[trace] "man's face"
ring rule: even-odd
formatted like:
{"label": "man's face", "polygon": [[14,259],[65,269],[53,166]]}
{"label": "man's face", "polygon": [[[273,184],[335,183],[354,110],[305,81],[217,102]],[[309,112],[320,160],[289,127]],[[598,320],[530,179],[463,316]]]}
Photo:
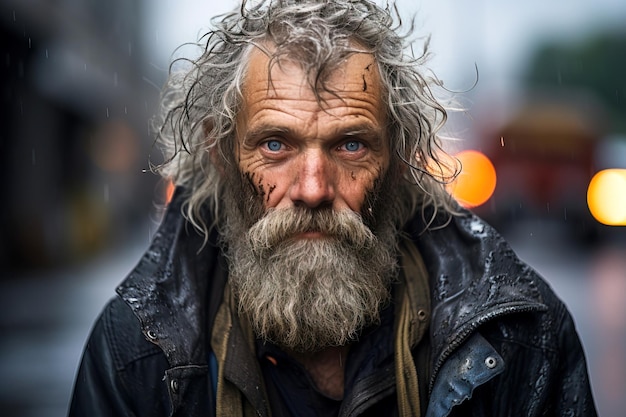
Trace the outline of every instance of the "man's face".
{"label": "man's face", "polygon": [[[348,209],[358,213],[363,211],[366,194],[384,173],[389,165],[389,149],[384,133],[384,112],[381,103],[381,89],[378,71],[373,57],[368,54],[353,54],[331,76],[326,86],[336,94],[322,93],[322,104],[317,100],[299,66],[291,62],[282,61],[268,74],[268,57],[256,49],[250,58],[249,69],[244,85],[244,97],[243,108],[238,119],[238,154],[240,171],[255,185],[258,194],[263,196],[265,208],[283,209],[300,206],[313,209],[327,207],[337,211]],[[313,234],[302,237],[314,238]]]}
{"label": "man's face", "polygon": [[382,303],[389,298],[389,286],[396,267],[396,219],[392,211],[399,205],[399,197],[389,161],[389,150],[385,135],[379,76],[373,58],[366,54],[351,55],[333,74],[326,85],[334,94],[322,92],[322,101],[316,98],[299,66],[283,60],[268,74],[268,57],[255,50],[249,63],[249,70],[243,86],[244,104],[237,125],[238,139],[236,153],[239,172],[229,175],[232,181],[225,194],[227,225],[224,233],[230,265],[230,282],[237,296],[240,311],[249,317],[258,336],[271,340],[286,348],[302,351],[312,351],[351,342],[363,327],[377,321]]}

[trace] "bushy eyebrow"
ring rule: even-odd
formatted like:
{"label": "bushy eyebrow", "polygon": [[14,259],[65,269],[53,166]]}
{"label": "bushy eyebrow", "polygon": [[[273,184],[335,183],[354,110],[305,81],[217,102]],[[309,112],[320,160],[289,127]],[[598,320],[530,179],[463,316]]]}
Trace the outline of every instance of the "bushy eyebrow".
{"label": "bushy eyebrow", "polygon": [[253,143],[259,140],[270,137],[275,136],[284,136],[291,137],[294,133],[292,129],[286,127],[282,127],[271,125],[260,125],[246,132],[243,139],[244,144],[252,142]]}
{"label": "bushy eyebrow", "polygon": [[[330,139],[333,141],[344,139],[363,139],[371,142],[375,145],[381,145],[384,136],[382,130],[373,126],[367,122],[341,128],[333,133]],[[264,124],[255,127],[247,131],[243,139],[243,143],[254,143],[265,138],[276,136],[290,138],[298,137],[300,135],[295,130],[289,127]]]}

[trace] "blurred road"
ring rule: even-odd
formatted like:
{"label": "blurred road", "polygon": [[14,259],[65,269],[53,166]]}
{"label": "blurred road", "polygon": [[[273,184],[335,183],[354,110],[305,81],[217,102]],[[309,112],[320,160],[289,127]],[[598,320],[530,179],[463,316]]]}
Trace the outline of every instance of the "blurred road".
{"label": "blurred road", "polygon": [[[147,232],[144,238],[108,252],[86,264],[64,270],[15,277],[0,282],[0,332],[0,409],[4,417],[60,417],[65,415],[75,373],[83,346],[93,322],[108,299],[114,295],[114,288],[134,266],[149,242]],[[506,235],[520,256],[546,277],[555,290],[568,305],[575,319],[588,357],[593,386],[600,415],[604,417],[622,417],[626,404],[623,394],[626,390],[626,247],[624,242],[585,250],[571,246],[555,231],[543,225],[522,226]]]}
{"label": "blurred road", "polygon": [[6,417],[58,417],[65,416],[76,370],[90,329],[102,308],[113,295],[115,287],[134,266],[149,243],[148,234],[145,238],[110,251],[85,264],[68,269],[16,277],[0,281],[0,333],[0,406],[1,414]]}

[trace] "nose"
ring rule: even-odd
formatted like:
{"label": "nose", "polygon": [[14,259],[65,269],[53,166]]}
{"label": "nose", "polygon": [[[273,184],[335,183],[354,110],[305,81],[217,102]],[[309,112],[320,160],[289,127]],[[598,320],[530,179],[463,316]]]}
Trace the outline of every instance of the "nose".
{"label": "nose", "polygon": [[298,165],[298,171],[295,176],[295,180],[290,189],[289,196],[294,205],[315,208],[327,205],[332,205],[336,195],[335,184],[335,171],[329,157],[321,150],[309,150],[300,156],[301,161]]}

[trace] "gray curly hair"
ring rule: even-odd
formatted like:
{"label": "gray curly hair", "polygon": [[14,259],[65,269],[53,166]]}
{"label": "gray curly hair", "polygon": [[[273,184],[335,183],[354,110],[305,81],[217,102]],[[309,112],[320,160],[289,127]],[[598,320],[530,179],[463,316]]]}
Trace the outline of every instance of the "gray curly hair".
{"label": "gray curly hair", "polygon": [[[435,77],[421,74],[429,54],[426,41],[422,55],[413,56],[409,37],[413,30],[412,25],[404,35],[399,33],[402,22],[394,5],[383,8],[368,0],[272,0],[244,1],[237,10],[212,19],[213,29],[200,39],[204,51],[183,74],[172,70],[163,92],[160,113],[155,119],[157,139],[164,153],[165,162],[155,167],[156,171],[186,190],[184,211],[190,222],[205,233],[220,220],[220,207],[226,183],[224,164],[235,164],[233,149],[236,131],[236,119],[242,104],[242,86],[246,74],[248,55],[253,48],[271,44],[271,63],[277,63],[283,56],[302,65],[314,92],[326,91],[325,79],[351,53],[365,50],[375,57],[381,76],[387,113],[387,127],[393,159],[406,166],[404,177],[412,186],[402,188],[411,202],[413,212],[419,207],[434,207],[432,217],[440,208],[453,213],[453,204],[443,185],[454,177],[458,171],[442,148],[442,140],[438,133],[447,119],[446,110],[433,95],[431,87],[440,83]],[[203,214],[205,208],[211,209],[214,224],[207,224]]]}

